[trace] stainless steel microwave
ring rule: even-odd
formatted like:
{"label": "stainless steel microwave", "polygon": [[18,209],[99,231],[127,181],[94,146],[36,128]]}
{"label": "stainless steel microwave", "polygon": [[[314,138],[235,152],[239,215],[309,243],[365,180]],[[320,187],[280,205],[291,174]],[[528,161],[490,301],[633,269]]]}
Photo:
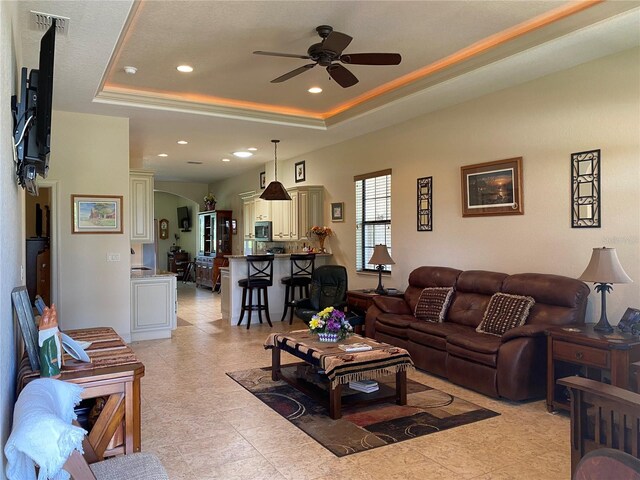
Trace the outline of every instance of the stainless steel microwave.
{"label": "stainless steel microwave", "polygon": [[268,221],[260,221],[255,223],[254,232],[254,237],[256,241],[268,242],[272,242],[272,222]]}

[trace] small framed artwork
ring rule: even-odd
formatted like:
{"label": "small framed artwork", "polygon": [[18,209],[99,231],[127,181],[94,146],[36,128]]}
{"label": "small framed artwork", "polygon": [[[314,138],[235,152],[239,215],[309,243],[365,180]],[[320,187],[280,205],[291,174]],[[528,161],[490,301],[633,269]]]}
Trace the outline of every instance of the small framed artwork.
{"label": "small framed artwork", "polygon": [[235,235],[237,234],[237,221],[236,219],[232,219],[231,222],[231,226],[232,234]]}
{"label": "small framed artwork", "polygon": [[601,228],[600,190],[600,174],[601,154],[601,150],[592,150],[590,151],[580,152],[571,154],[572,188],[572,228]]}
{"label": "small framed artwork", "polygon": [[262,171],[264,172],[260,172],[259,179],[259,184],[261,189],[265,189],[266,187],[266,172]]}
{"label": "small framed artwork", "polygon": [[306,176],[305,161],[303,161],[295,163],[295,181],[296,183],[305,181],[306,180]]}
{"label": "small framed artwork", "polygon": [[432,220],[432,177],[417,178],[417,231],[432,231],[433,227]]}
{"label": "small framed artwork", "polygon": [[73,216],[72,231],[73,234],[119,234],[123,233],[122,217],[122,208],[123,196],[97,195],[71,195],[71,196],[71,204]]}
{"label": "small framed artwork", "polygon": [[338,203],[331,203],[331,216],[332,222],[343,222],[344,220],[344,202],[340,202]]}
{"label": "small framed artwork", "polygon": [[469,217],[499,215],[520,215],[524,214],[523,196],[522,157],[508,159],[465,166],[461,167],[462,205],[462,217]]}

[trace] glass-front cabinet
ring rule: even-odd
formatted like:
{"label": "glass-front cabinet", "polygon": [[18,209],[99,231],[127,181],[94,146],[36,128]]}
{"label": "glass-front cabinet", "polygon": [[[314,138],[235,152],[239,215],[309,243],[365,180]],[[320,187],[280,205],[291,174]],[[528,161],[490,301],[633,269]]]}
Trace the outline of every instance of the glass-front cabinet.
{"label": "glass-front cabinet", "polygon": [[232,254],[232,238],[231,236],[232,210],[217,210],[215,211],[208,211],[199,213],[199,230],[200,236],[199,255],[219,257]]}

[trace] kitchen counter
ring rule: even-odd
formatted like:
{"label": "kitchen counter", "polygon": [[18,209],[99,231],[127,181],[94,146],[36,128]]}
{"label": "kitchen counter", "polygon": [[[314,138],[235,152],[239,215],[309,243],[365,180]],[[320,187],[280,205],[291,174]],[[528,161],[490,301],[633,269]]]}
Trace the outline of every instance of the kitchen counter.
{"label": "kitchen counter", "polygon": [[[242,288],[238,285],[238,281],[247,276],[246,255],[233,255],[227,257],[229,261],[228,271],[222,272],[222,303],[221,307],[223,319],[229,321],[231,325],[236,325],[240,315],[242,296]],[[284,301],[285,287],[281,282],[282,278],[290,275],[290,254],[274,254],[273,271],[273,285],[268,288],[269,311],[272,323],[278,322],[282,316],[284,309]],[[316,254],[315,263],[316,268],[330,263],[332,254],[331,253]],[[252,323],[258,323],[258,316],[255,311],[252,315]],[[242,324],[246,327],[247,316],[246,314]]]}
{"label": "kitchen counter", "polygon": [[132,269],[130,273],[130,279],[140,279],[158,277],[177,276],[177,274],[175,273],[157,269],[141,270],[136,270]]}

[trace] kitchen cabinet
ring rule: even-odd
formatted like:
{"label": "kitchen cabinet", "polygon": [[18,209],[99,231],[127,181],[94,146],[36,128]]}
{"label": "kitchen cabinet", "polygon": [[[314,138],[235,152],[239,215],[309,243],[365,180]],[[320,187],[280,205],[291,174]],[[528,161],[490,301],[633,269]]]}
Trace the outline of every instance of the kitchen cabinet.
{"label": "kitchen cabinet", "polygon": [[162,275],[136,278],[131,278],[131,341],[138,341],[171,337],[172,330],[176,328],[177,320],[177,299],[176,290],[177,284],[175,275]]}
{"label": "kitchen cabinet", "polygon": [[255,209],[255,198],[244,198],[243,201],[243,231],[245,240],[253,240],[254,238]]}
{"label": "kitchen cabinet", "polygon": [[132,170],[129,177],[130,195],[129,194],[130,214],[130,241],[140,243],[152,243],[154,240],[154,199],[153,195],[154,185],[153,172],[138,170]]}
{"label": "kitchen cabinet", "polygon": [[268,221],[272,220],[272,205],[273,201],[269,201],[256,197],[254,200],[254,221]]}
{"label": "kitchen cabinet", "polygon": [[272,235],[273,241],[286,240],[291,239],[292,233],[291,226],[293,201],[271,201],[272,205],[271,207],[272,217]]}

